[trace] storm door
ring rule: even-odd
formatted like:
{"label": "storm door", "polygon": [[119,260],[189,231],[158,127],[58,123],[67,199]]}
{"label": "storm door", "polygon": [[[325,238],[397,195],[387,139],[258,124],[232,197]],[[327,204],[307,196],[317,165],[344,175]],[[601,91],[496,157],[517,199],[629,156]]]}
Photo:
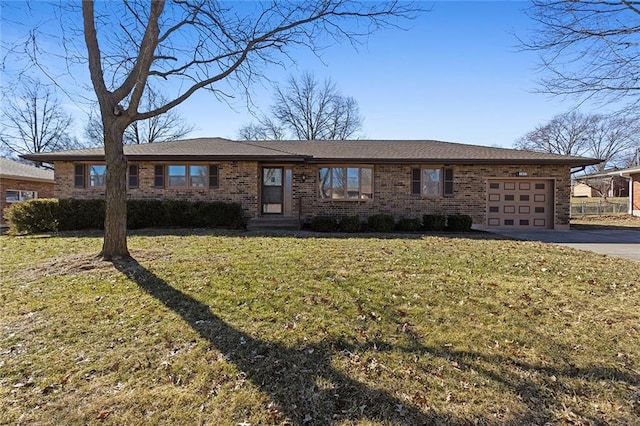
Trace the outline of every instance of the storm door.
{"label": "storm door", "polygon": [[262,214],[283,214],[283,209],[284,194],[283,187],[283,167],[263,167],[262,172]]}

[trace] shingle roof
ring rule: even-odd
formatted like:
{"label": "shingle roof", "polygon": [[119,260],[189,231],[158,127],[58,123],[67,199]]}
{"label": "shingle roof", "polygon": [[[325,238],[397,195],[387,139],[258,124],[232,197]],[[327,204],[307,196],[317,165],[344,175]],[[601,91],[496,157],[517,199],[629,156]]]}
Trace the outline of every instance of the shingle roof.
{"label": "shingle roof", "polygon": [[[563,164],[575,166],[582,166],[599,163],[597,159],[565,156],[554,154],[427,140],[365,140],[343,141],[235,141],[219,138],[199,138],[179,141],[125,146],[124,151],[128,158],[133,160],[174,159],[213,161],[226,159],[272,161],[301,161],[317,163],[344,162],[400,163],[503,164]],[[95,148],[24,156],[29,159],[43,161],[70,160],[104,160],[104,148]]]}
{"label": "shingle roof", "polygon": [[52,170],[44,169],[10,160],[4,158],[0,158],[0,177],[24,180],[39,181],[54,181],[54,173]]}

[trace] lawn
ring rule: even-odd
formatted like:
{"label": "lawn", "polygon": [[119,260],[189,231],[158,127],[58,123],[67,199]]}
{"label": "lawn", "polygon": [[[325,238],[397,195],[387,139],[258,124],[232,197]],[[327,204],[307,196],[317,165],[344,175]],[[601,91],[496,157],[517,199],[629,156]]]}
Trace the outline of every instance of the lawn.
{"label": "lawn", "polygon": [[218,424],[222,425],[517,424],[639,424],[640,399],[640,263],[540,243],[490,239],[478,233],[466,237],[440,236],[319,238],[265,237],[198,231],[179,231],[163,233],[139,232],[129,238],[134,260],[113,263],[96,260],[102,239],[95,233],[24,237],[0,236],[0,424]]}
{"label": "lawn", "polygon": [[627,214],[620,215],[610,215],[592,216],[576,217],[571,219],[571,228],[574,229],[626,229],[633,228],[640,229],[640,217]]}

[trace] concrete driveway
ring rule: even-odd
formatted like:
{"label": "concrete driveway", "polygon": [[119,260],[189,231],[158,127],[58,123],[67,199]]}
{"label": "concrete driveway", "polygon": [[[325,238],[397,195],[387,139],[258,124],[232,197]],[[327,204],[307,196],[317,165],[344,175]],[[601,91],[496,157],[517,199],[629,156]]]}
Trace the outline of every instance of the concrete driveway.
{"label": "concrete driveway", "polygon": [[507,237],[520,240],[537,241],[568,246],[578,249],[590,251],[603,254],[622,257],[640,262],[640,229],[636,228],[620,229],[576,230],[559,231],[553,230],[509,230],[508,229],[487,229],[486,231]]}

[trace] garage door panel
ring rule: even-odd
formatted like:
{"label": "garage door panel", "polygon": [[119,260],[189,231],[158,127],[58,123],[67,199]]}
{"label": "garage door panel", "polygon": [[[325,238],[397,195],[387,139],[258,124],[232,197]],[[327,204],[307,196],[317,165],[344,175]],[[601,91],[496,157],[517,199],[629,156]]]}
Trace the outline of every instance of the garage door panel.
{"label": "garage door panel", "polygon": [[553,228],[553,181],[538,179],[490,179],[487,186],[487,223],[489,227],[515,227],[538,228]]}

